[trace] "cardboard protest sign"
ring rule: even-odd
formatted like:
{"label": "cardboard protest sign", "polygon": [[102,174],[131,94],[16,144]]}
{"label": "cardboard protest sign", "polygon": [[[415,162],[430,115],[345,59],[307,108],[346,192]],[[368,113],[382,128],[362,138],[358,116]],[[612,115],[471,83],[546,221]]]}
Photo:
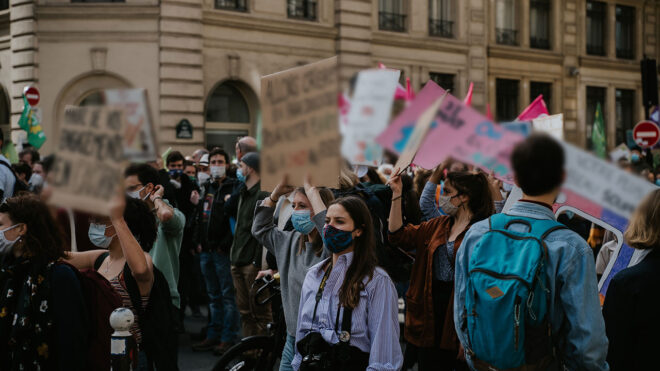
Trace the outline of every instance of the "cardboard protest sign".
{"label": "cardboard protest sign", "polygon": [[73,107],[66,107],[63,121],[56,135],[56,158],[48,179],[53,188],[52,203],[59,206],[71,208],[98,215],[109,215],[109,201],[116,195],[121,181],[124,164],[124,142],[125,124],[123,109],[100,106]]}
{"label": "cardboard protest sign", "polygon": [[448,93],[446,92],[431,105],[419,118],[410,137],[406,143],[406,145],[394,168],[399,170],[398,171],[397,175],[404,171],[412,162],[415,156],[426,136],[434,120],[436,112]]}
{"label": "cardboard protest sign", "polygon": [[305,175],[309,173],[317,186],[337,186],[342,161],[340,152],[341,138],[338,127],[338,108],[337,104],[338,84],[337,56],[325,60],[266,76],[261,77],[262,128],[261,183],[262,189],[271,190],[280,182],[284,174],[288,174],[292,185],[301,185]]}
{"label": "cardboard protest sign", "polygon": [[563,114],[557,114],[555,115],[538,117],[538,118],[532,120],[532,126],[535,131],[541,131],[546,133],[558,140],[562,141],[564,139],[563,130]]}
{"label": "cardboard protest sign", "polygon": [[512,122],[504,122],[499,124],[507,129],[518,133],[524,136],[529,136],[532,132],[532,123],[529,121],[516,121]]}
{"label": "cardboard protest sign", "polygon": [[385,69],[372,69],[359,72],[351,102],[347,123],[343,133],[343,138],[341,150],[344,157],[353,165],[379,166],[382,161],[384,151],[382,146],[374,140],[385,130],[389,122],[395,92],[398,82],[400,71]]}
{"label": "cardboard protest sign", "polygon": [[157,138],[147,99],[147,94],[145,89],[109,89],[104,91],[104,96],[106,104],[112,106],[124,108],[126,125],[124,136],[124,154],[127,160],[135,162],[155,161],[158,157],[157,148]]}

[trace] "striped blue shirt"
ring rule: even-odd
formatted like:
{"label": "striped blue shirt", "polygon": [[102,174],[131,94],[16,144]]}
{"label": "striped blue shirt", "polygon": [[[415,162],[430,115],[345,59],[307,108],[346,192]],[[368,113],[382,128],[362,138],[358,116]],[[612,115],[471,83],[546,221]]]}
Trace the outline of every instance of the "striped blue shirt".
{"label": "striped blue shirt", "polygon": [[[397,293],[393,283],[383,269],[377,267],[371,280],[365,279],[366,287],[362,292],[359,304],[353,311],[350,344],[369,354],[369,365],[367,370],[399,370],[404,362],[399,340],[398,304]],[[311,332],[319,332],[329,344],[339,343],[338,334],[341,328],[341,313],[338,328],[334,329],[339,307],[339,292],[347,270],[353,258],[353,253],[349,252],[339,257],[328,278],[316,314],[316,318],[312,318],[316,302],[315,298],[325,272],[322,268],[328,261],[328,259],[311,267],[306,276],[303,285],[297,323],[296,344]],[[292,363],[294,371],[299,369],[302,358],[296,347],[296,353]]]}

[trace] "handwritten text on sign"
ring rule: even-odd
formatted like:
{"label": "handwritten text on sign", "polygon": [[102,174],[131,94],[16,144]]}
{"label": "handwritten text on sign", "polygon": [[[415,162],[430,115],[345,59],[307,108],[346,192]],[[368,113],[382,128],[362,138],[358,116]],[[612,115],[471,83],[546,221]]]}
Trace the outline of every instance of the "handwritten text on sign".
{"label": "handwritten text on sign", "polygon": [[338,87],[337,58],[333,57],[322,61],[266,76],[261,78],[262,126],[262,142],[261,169],[262,189],[271,190],[278,184],[284,174],[289,174],[289,179],[292,185],[301,185],[304,175],[309,173],[317,185],[328,186],[336,186],[340,169],[341,159],[340,150],[341,138],[338,127],[337,98]]}
{"label": "handwritten text on sign", "polygon": [[67,107],[56,141],[56,158],[49,179],[54,189],[52,202],[57,205],[77,209],[95,214],[109,215],[109,201],[117,192],[123,168],[124,152],[124,114],[122,110],[99,106],[95,107]]}

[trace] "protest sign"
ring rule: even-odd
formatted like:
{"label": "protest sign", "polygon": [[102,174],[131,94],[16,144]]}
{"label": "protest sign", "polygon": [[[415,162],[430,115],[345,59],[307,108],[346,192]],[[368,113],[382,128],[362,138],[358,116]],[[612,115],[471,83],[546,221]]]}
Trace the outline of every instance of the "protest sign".
{"label": "protest sign", "polygon": [[613,161],[617,161],[621,159],[622,158],[629,160],[630,158],[631,152],[625,143],[621,143],[613,150],[609,153],[610,159]]}
{"label": "protest sign", "polygon": [[56,134],[56,157],[48,180],[53,187],[52,203],[59,206],[71,208],[98,215],[110,215],[109,202],[117,193],[120,183],[124,166],[124,138],[125,128],[124,113],[122,109],[99,106],[89,106],[87,107],[67,107],[60,128]]}
{"label": "protest sign", "polygon": [[564,139],[563,130],[563,114],[557,114],[555,115],[538,117],[538,118],[532,120],[532,124],[534,131],[544,132],[548,134],[556,139],[561,141]]}
{"label": "protest sign", "polygon": [[382,161],[384,151],[382,146],[375,141],[376,137],[384,131],[389,123],[394,95],[398,82],[400,71],[387,69],[372,69],[359,72],[351,102],[347,123],[344,131],[341,150],[344,157],[353,165],[379,166]]}
{"label": "protest sign", "polygon": [[516,121],[512,122],[504,122],[499,124],[509,130],[519,133],[525,137],[529,136],[532,132],[532,123],[528,121]]}
{"label": "protest sign", "polygon": [[124,136],[124,155],[129,161],[136,162],[155,161],[158,157],[157,148],[157,137],[155,133],[154,123],[151,117],[146,90],[144,89],[109,89],[104,91],[104,95],[106,104],[112,106],[124,108],[126,125]]}
{"label": "protest sign", "polygon": [[337,186],[341,165],[341,156],[340,152],[341,138],[338,127],[338,108],[337,104],[338,84],[337,56],[325,60],[266,76],[261,77],[262,128],[261,177],[262,189],[271,190],[280,182],[284,174],[288,174],[291,185],[301,185],[305,175],[309,173],[317,186]]}
{"label": "protest sign", "polygon": [[426,136],[434,120],[436,112],[448,93],[446,91],[442,96],[435,101],[418,119],[413,131],[406,143],[405,147],[394,168],[398,170],[397,175],[404,171],[412,162],[415,156]]}

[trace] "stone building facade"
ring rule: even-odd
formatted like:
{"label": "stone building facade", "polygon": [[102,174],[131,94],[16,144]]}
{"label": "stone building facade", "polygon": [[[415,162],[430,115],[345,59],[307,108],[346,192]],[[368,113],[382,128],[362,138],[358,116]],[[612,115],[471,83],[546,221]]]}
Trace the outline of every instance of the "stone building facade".
{"label": "stone building facade", "polygon": [[[162,150],[170,146],[187,152],[199,146],[221,145],[233,152],[232,142],[239,136],[255,134],[259,110],[260,76],[336,55],[340,57],[342,79],[345,83],[355,72],[381,63],[402,70],[402,80],[409,76],[416,91],[431,78],[462,98],[470,82],[474,83],[473,105],[484,112],[488,103],[497,119],[509,120],[539,93],[545,93],[551,113],[565,113],[565,138],[584,147],[588,144],[596,101],[602,103],[609,146],[616,146],[625,130],[644,116],[639,61],[644,55],[656,59],[660,53],[659,25],[660,5],[657,1],[605,0],[598,2],[579,0],[217,0],[127,0],[120,2],[93,0],[11,0],[0,13],[0,84],[5,97],[0,99],[0,123],[19,142],[23,135],[16,125],[22,109],[21,93],[26,85],[36,85],[41,91],[40,113],[47,136],[52,138],[65,105],[99,103],[101,88],[146,87]],[[176,139],[175,125],[184,118],[193,125],[193,139]],[[43,151],[53,151],[48,141]]]}

